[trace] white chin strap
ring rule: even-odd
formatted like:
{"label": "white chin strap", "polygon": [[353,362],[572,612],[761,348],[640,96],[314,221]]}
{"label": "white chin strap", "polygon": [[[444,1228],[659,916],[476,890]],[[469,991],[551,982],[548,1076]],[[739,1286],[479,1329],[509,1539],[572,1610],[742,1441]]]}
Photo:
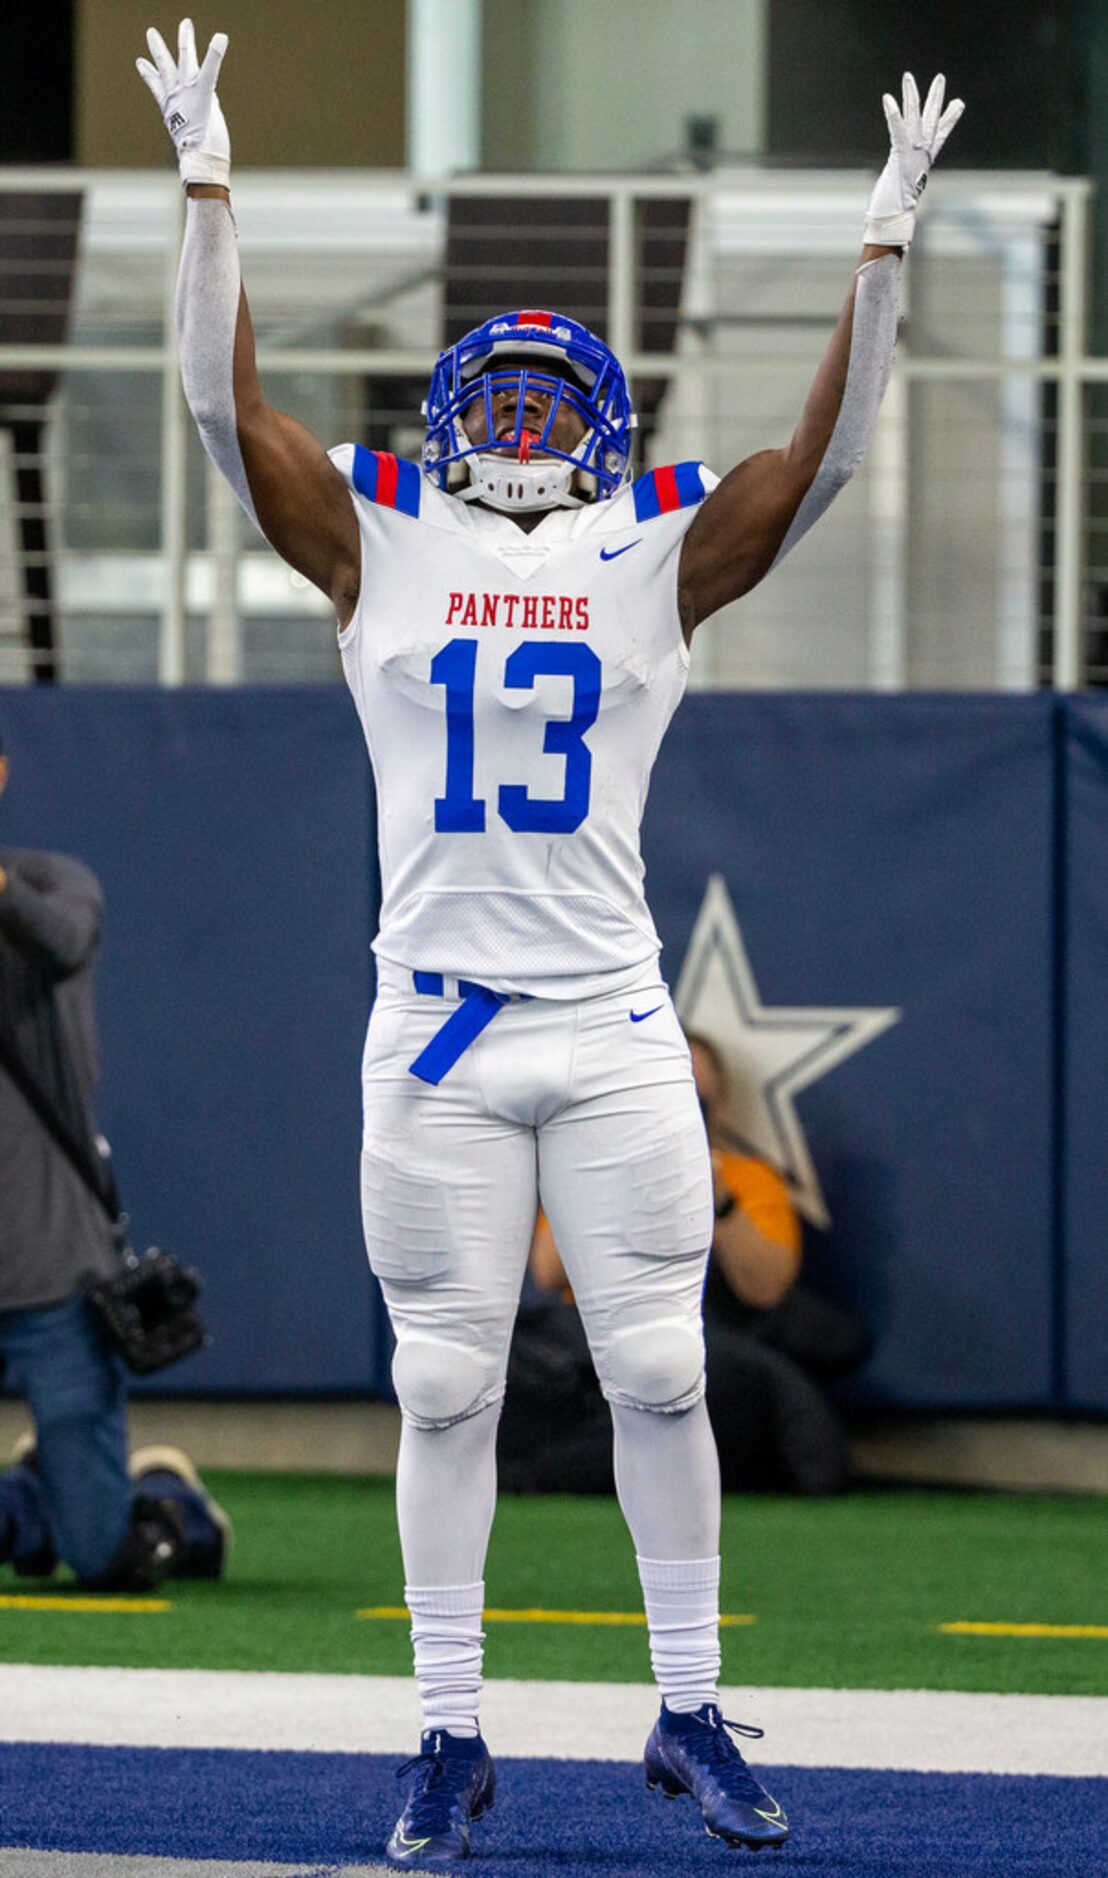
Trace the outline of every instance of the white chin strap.
{"label": "white chin strap", "polygon": [[497,510],[512,512],[532,512],[551,508],[580,506],[584,498],[570,491],[570,485],[577,467],[566,459],[554,458],[537,460],[524,464],[503,455],[472,455],[465,460],[470,476],[470,485],[455,491],[462,501],[478,501]]}

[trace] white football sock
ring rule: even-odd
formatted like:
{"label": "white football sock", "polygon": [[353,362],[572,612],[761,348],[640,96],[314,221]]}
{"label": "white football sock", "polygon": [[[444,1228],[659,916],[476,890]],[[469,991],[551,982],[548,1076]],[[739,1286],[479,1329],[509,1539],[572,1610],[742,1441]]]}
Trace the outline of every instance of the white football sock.
{"label": "white football sock", "polygon": [[718,1704],[718,1685],[720,1669],[719,1614],[720,1558],[694,1560],[659,1560],[637,1557],[647,1617],[653,1673],[666,1706],[675,1713],[691,1713],[706,1703]]}
{"label": "white football sock", "polygon": [[411,1629],[415,1670],[424,1731],[444,1729],[456,1736],[475,1737],[479,1731],[478,1716],[482,1679],[484,1585],[480,1582],[470,1585],[428,1588],[405,1586],[405,1599],[412,1617]]}
{"label": "white football sock", "polygon": [[476,1415],[442,1429],[424,1429],[403,1423],[397,1473],[397,1511],[407,1587],[405,1597],[411,1614],[414,1661],[425,1730],[439,1728],[470,1737],[478,1733],[478,1707],[482,1681],[483,1568],[495,1505],[495,1447],[500,1404],[494,1403]]}
{"label": "white football sock", "polygon": [[496,1499],[496,1441],[501,1403],[495,1402],[477,1414],[442,1429],[428,1429],[402,1423],[396,1480],[397,1515],[406,1581],[419,1586],[471,1584],[482,1577]]}
{"label": "white football sock", "polygon": [[688,1713],[719,1698],[719,1557],[720,1493],[718,1458],[704,1399],[685,1411],[664,1415],[613,1404],[615,1474],[620,1503],[634,1540],[648,1621],[653,1672],[668,1708]]}
{"label": "white football sock", "polygon": [[704,1399],[678,1413],[657,1413],[612,1403],[615,1480],[619,1501],[639,1557],[667,1560],[701,1560],[719,1553],[720,1513],[719,1461]]}

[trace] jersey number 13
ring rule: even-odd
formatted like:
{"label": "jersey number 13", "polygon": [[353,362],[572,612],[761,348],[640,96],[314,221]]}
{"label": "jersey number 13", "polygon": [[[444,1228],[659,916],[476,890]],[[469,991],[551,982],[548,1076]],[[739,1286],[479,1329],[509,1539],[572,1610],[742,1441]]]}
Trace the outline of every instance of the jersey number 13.
{"label": "jersey number 13", "polygon": [[[601,661],[589,646],[579,643],[559,644],[532,642],[518,647],[506,660],[503,683],[507,689],[531,689],[539,676],[561,676],[573,680],[571,716],[546,721],[543,752],[564,757],[563,789],[559,797],[537,797],[521,784],[501,784],[496,807],[502,820],[516,832],[571,833],[579,827],[588,814],[592,755],[583,738],[598,716],[601,685]],[[486,801],[473,795],[475,750],[474,703],[478,642],[459,638],[451,640],[435,655],[430,668],[431,683],[446,687],[446,794],[434,800],[436,832],[483,832],[486,826]]]}

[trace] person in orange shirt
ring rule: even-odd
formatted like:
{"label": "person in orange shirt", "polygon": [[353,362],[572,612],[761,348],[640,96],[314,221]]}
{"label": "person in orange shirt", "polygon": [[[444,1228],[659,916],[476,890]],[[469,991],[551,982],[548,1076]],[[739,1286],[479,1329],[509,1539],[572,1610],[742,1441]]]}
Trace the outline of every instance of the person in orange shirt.
{"label": "person in orange shirt", "polygon": [[798,1278],[802,1259],[801,1226],[783,1177],[767,1161],[737,1150],[727,1122],[728,1076],[722,1056],[710,1039],[699,1033],[687,1033],[696,1085],[708,1133],[714,1180],[715,1222],[712,1251],[717,1274],[733,1294],[752,1309],[768,1311],[782,1304]]}

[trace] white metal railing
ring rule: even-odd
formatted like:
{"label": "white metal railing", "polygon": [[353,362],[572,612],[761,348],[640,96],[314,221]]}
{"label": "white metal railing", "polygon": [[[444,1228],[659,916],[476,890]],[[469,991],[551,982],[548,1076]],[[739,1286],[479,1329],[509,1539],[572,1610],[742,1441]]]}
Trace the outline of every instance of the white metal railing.
{"label": "white metal railing", "polygon": [[[700,683],[1036,683],[1041,624],[1053,628],[1052,682],[1067,689],[1083,682],[1086,388],[1108,382],[1108,361],[1087,356],[1089,186],[1083,179],[949,174],[936,181],[907,279],[907,314],[897,367],[869,465],[818,532],[744,610],[745,632],[711,637],[694,673]],[[607,334],[634,378],[669,381],[657,442],[662,455],[703,455],[721,470],[748,449],[784,440],[756,429],[793,413],[848,280],[868,178],[749,171],[676,176],[412,179],[391,175],[245,175],[235,182],[245,276],[259,324],[259,365],[277,401],[294,407],[311,383],[336,400],[346,385],[425,379],[438,345],[446,196],[518,198],[522,244],[530,199],[601,198],[608,207]],[[237,508],[214,475],[200,488],[171,336],[182,201],[173,177],[6,170],[0,192],[85,191],[86,213],[70,345],[0,344],[0,373],[49,369],[62,374],[51,407],[61,466],[80,458],[69,446],[82,387],[159,382],[157,542],[120,548],[98,535],[96,486],[82,506],[69,486],[46,505],[59,538],[51,549],[72,663],[80,666],[81,619],[106,618],[137,596],[148,620],[157,601],[157,677],[173,685],[192,675],[222,684],[253,675],[243,629],[253,619],[314,620],[328,608],[260,547],[244,548]],[[638,256],[639,204],[665,197],[688,198],[693,210],[678,342],[664,353],[643,349]],[[944,658],[941,594],[922,608],[912,567],[972,551],[966,604],[974,613],[973,659]],[[990,446],[964,486],[983,522],[928,520],[936,478],[915,460],[922,453],[952,487],[965,475],[944,393],[986,400],[973,442]],[[786,613],[802,615],[818,592],[822,632],[792,642]],[[958,293],[976,321],[977,344],[962,344]],[[190,618],[203,618],[204,659],[190,656]],[[1040,620],[1040,589],[1050,590],[1045,622]],[[942,307],[926,312],[933,283]],[[784,281],[793,299],[773,302]]]}

